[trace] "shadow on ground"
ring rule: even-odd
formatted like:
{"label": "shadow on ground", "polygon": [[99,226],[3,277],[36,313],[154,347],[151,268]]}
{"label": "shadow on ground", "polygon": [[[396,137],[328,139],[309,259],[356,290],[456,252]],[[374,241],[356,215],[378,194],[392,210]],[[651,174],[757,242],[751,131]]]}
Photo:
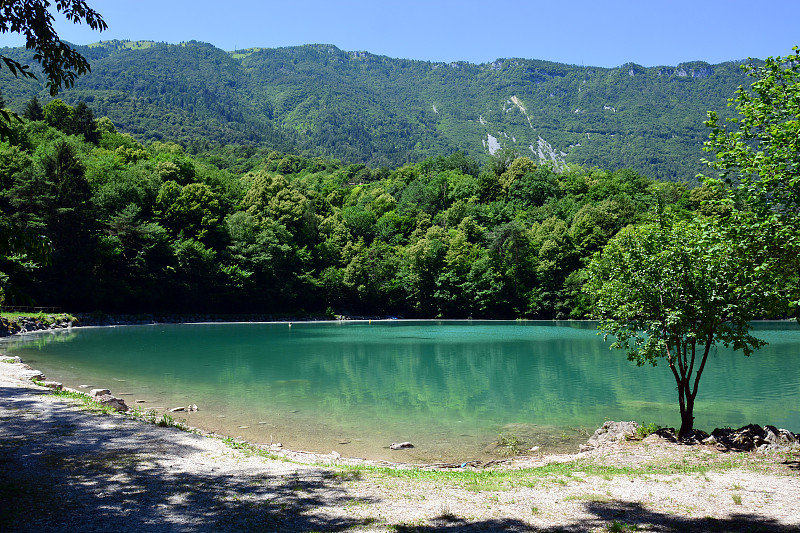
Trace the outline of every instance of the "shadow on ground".
{"label": "shadow on ground", "polygon": [[[118,417],[105,417],[101,428],[88,424],[93,418],[55,401],[42,413],[41,405],[31,400],[31,389],[0,388],[0,531],[81,530],[86,531],[336,531],[369,524],[363,521],[320,514],[319,509],[343,509],[353,504],[342,485],[349,476],[319,468],[297,468],[288,464],[275,474],[243,475],[215,470],[210,456],[203,473],[171,472],[169,464],[156,460],[163,455],[176,460],[199,450],[190,444],[173,445],[152,439],[152,430],[172,431],[189,441],[202,438],[172,429],[148,426],[138,423],[119,424]],[[369,503],[360,498],[358,504]]]}
{"label": "shadow on ground", "polygon": [[670,532],[733,532],[796,533],[800,531],[797,526],[787,526],[760,515],[746,513],[734,515],[725,519],[703,518],[696,519],[651,511],[637,502],[613,501],[615,502],[586,502],[585,509],[593,515],[591,519],[581,520],[571,524],[554,527],[535,528],[521,520],[513,519],[492,519],[472,522],[450,516],[443,516],[432,521],[431,525],[405,525],[395,526],[394,531],[402,533],[504,532],[575,533],[590,531],[615,531],[622,532],[645,531]]}

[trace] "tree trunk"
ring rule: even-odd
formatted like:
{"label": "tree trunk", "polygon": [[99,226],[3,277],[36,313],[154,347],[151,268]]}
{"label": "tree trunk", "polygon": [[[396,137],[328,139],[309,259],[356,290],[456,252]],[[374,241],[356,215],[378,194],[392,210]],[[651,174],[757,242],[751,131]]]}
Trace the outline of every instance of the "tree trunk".
{"label": "tree trunk", "polygon": [[681,401],[681,425],[678,434],[679,440],[682,440],[692,434],[694,420],[693,411],[694,397],[692,397],[688,390],[681,395],[685,401]]}

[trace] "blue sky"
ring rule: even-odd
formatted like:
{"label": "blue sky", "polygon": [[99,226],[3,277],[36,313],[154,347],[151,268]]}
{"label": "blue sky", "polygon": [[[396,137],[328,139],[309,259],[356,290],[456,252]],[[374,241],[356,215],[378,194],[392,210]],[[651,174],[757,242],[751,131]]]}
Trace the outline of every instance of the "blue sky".
{"label": "blue sky", "polygon": [[[204,41],[226,50],[253,47],[279,47],[313,43],[332,44],[344,50],[362,50],[393,57],[433,61],[485,63],[498,58],[520,57],[611,68],[631,61],[645,66],[674,65],[684,61],[703,60],[711,63],[790,54],[792,46],[800,44],[800,2],[785,0],[637,1],[633,0],[549,1],[398,0],[394,2],[356,0],[328,1],[306,0],[259,1],[157,0],[87,0],[88,4],[103,15],[110,28],[101,34],[57,18],[56,28],[63,40],[85,45],[103,39],[143,39],[174,43],[190,40]],[[19,46],[25,41],[5,33],[0,36],[0,46]]]}

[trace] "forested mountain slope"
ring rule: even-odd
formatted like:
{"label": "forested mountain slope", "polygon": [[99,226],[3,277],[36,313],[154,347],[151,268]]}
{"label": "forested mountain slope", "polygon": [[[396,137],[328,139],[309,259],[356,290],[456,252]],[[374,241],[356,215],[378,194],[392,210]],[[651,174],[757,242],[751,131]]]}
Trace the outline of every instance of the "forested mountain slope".
{"label": "forested mountain slope", "polygon": [[[257,144],[275,149],[368,164],[373,167],[394,166],[460,150],[482,161],[500,147],[512,148],[535,159],[551,160],[557,167],[564,162],[610,169],[630,168],[660,180],[691,180],[701,169],[702,143],[708,135],[703,123],[708,109],[726,113],[726,101],[746,79],[736,63],[709,64],[697,61],[672,67],[645,68],[631,63],[612,69],[567,65],[527,59],[500,59],[490,64],[440,63],[395,59],[363,52],[347,52],[326,44],[273,49],[254,49],[229,53],[207,44],[192,42],[177,45],[112,41],[79,48],[92,63],[92,73],[77,80],[75,88],[61,94],[66,103],[88,102],[97,116],[108,115],[120,129],[142,140],[172,139],[185,143]],[[6,70],[0,71],[0,87],[10,108],[20,111],[34,94],[47,101],[43,83],[16,80]],[[25,57],[25,49],[7,50],[2,53]]]}

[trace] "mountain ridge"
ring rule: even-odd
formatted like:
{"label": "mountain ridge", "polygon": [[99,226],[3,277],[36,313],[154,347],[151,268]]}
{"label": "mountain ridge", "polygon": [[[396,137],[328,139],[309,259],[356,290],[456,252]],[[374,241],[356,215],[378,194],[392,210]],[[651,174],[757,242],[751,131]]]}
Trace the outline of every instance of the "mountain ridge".
{"label": "mountain ridge", "polygon": [[[702,144],[708,134],[703,124],[709,109],[727,115],[726,101],[747,78],[736,63],[683,62],[675,66],[644,67],[630,62],[614,68],[578,66],[524,58],[500,58],[490,63],[438,62],[392,58],[363,51],[347,51],[325,44],[227,51],[196,41],[174,44],[145,41],[104,41],[79,48],[91,62],[93,72],[79,79],[74,88],[61,94],[69,104],[85,99],[97,116],[108,115],[119,127],[144,141],[170,139],[184,143],[203,142],[263,145],[308,156],[321,156],[378,166],[395,166],[460,151],[484,161],[498,148],[510,148],[535,159],[541,157],[557,167],[566,163],[611,169],[630,168],[660,180],[687,181],[704,170]],[[44,87],[31,82],[22,89],[8,90],[10,74],[0,75],[0,88],[13,109],[19,109],[33,94],[44,97]]]}

